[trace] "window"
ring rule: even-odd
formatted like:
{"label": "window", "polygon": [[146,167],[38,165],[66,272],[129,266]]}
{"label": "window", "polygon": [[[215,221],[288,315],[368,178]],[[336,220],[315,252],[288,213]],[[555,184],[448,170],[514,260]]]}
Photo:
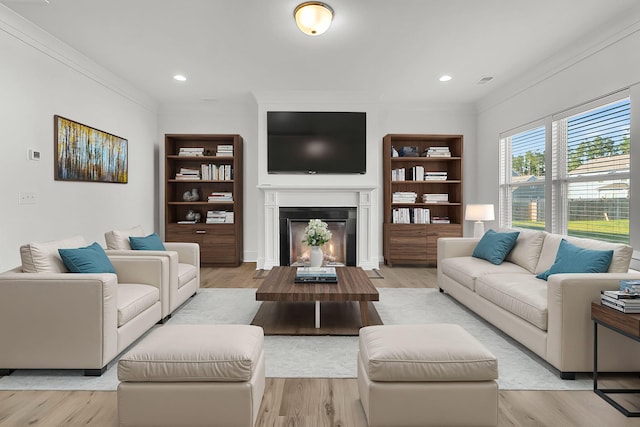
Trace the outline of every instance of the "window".
{"label": "window", "polygon": [[501,155],[500,198],[500,225],[504,227],[543,229],[556,233],[607,241],[629,243],[630,130],[630,99],[625,91],[550,117],[535,124],[501,135],[500,144]]}
{"label": "window", "polygon": [[572,236],[593,238],[607,241],[629,243],[630,130],[630,103],[628,97],[593,106],[554,117],[552,137],[554,168],[553,166],[552,193],[559,195],[552,200],[559,200],[553,211],[553,231]]}
{"label": "window", "polygon": [[501,172],[500,224],[505,227],[545,229],[545,126],[541,125],[501,138],[501,145],[502,158]]}

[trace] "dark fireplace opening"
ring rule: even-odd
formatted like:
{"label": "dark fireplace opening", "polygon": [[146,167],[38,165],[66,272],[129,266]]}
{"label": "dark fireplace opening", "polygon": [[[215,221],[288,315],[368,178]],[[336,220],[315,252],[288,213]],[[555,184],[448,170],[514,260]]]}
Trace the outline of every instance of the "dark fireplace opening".
{"label": "dark fireplace opening", "polygon": [[356,266],[356,234],[357,208],[353,207],[288,207],[279,209],[280,266],[301,266],[308,265],[310,247],[302,243],[304,231],[310,219],[320,219],[327,223],[332,234],[332,239],[322,247],[324,255],[324,265],[331,266]]}

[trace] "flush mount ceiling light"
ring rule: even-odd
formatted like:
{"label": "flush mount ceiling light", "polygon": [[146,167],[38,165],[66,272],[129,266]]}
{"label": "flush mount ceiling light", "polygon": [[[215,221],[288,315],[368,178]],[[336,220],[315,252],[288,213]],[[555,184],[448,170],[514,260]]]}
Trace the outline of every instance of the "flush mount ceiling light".
{"label": "flush mount ceiling light", "polygon": [[326,32],[331,24],[334,12],[330,6],[321,2],[306,2],[297,6],[294,11],[294,18],[299,29],[305,34],[315,36]]}
{"label": "flush mount ceiling light", "polygon": [[174,75],[173,78],[178,81],[186,81],[187,79],[184,75],[176,74],[178,75]]}
{"label": "flush mount ceiling light", "polygon": [[446,82],[452,80],[452,77],[449,75],[443,75],[439,77],[439,81],[442,82]]}

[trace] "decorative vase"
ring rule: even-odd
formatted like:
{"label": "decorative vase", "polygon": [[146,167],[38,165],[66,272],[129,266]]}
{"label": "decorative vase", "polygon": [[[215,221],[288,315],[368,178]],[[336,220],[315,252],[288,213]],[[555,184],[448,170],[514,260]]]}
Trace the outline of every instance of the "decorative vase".
{"label": "decorative vase", "polygon": [[318,267],[322,266],[323,260],[323,254],[322,249],[318,246],[313,246],[311,247],[310,256],[310,267]]}

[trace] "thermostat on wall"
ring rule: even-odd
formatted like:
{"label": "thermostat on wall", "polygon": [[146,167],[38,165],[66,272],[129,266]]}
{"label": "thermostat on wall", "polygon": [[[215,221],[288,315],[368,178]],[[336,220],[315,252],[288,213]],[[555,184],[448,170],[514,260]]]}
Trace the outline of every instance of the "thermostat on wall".
{"label": "thermostat on wall", "polygon": [[29,149],[28,152],[28,156],[29,160],[40,160],[41,156],[41,152],[33,149]]}

